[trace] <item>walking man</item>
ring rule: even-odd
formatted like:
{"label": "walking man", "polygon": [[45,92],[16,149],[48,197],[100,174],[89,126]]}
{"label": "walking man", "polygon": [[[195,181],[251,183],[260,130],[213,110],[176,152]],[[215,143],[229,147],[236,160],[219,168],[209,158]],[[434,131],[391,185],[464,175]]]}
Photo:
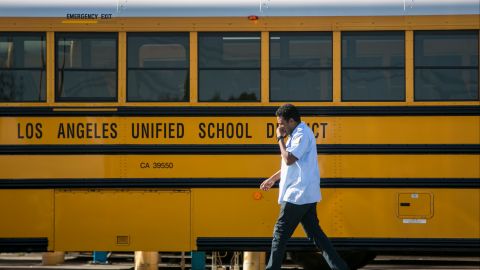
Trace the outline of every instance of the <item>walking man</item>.
{"label": "walking man", "polygon": [[[280,179],[278,202],[280,206],[280,213],[275,225],[269,261],[266,270],[279,270],[283,260],[287,242],[300,222],[307,235],[323,253],[324,258],[332,270],[348,270],[347,265],[336,252],[327,237],[320,228],[315,205],[321,200],[320,185],[320,176],[317,159],[316,140],[311,129],[303,122],[296,107],[291,104],[284,104],[276,112],[278,127],[276,132],[282,160],[281,169],[270,177],[261,183],[260,188],[265,191],[269,190]],[[284,141],[288,135],[288,141]]]}

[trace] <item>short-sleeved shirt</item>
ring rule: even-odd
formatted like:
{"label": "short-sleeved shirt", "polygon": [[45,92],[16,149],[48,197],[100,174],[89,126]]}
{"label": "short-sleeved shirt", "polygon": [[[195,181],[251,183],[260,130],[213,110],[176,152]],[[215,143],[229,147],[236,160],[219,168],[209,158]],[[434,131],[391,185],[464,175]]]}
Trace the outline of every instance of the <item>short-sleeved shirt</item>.
{"label": "short-sleeved shirt", "polygon": [[281,173],[279,188],[279,194],[278,203],[287,202],[299,205],[317,202],[321,201],[320,182],[320,176],[318,164],[316,141],[315,137],[311,129],[303,122],[299,123],[290,136],[286,144],[286,150],[295,156],[299,160],[288,166],[282,158]]}

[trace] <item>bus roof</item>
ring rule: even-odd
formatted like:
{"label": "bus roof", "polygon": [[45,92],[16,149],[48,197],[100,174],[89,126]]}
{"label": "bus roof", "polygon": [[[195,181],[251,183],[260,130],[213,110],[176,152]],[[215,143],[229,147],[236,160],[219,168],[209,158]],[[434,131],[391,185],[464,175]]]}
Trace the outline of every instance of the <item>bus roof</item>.
{"label": "bus roof", "polygon": [[114,17],[236,17],[255,15],[260,17],[291,16],[401,16],[424,15],[469,15],[480,14],[480,0],[293,0],[234,0],[230,1],[222,0],[0,0],[0,17],[65,17],[69,14],[110,14]]}

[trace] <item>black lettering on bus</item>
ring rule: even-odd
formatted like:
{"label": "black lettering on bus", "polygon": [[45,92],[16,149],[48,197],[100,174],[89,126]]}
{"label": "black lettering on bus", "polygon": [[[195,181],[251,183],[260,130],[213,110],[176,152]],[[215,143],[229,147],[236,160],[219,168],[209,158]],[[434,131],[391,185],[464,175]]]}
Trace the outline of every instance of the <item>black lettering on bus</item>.
{"label": "black lettering on bus", "polygon": [[177,138],[183,138],[184,136],[184,124],[182,123],[177,123]]}
{"label": "black lettering on bus", "polygon": [[23,135],[22,134],[21,128],[22,130],[21,125],[19,122],[17,126],[18,127],[17,130],[17,138],[22,139],[23,139],[26,137]]}
{"label": "black lettering on bus", "polygon": [[58,126],[57,139],[64,138],[65,138],[65,133],[63,123],[60,123],[59,128]]}
{"label": "black lettering on bus", "polygon": [[43,133],[42,129],[43,127],[41,123],[36,123],[35,128],[36,126],[36,138],[39,139],[43,137]]}
{"label": "black lettering on bus", "polygon": [[[154,129],[153,123],[132,123],[132,138],[138,139],[136,138],[147,138],[151,135],[148,134],[152,133],[152,138],[154,132],[159,132],[158,130],[154,131],[153,127]],[[156,127],[159,128],[159,126]]]}
{"label": "black lettering on bus", "polygon": [[19,122],[17,125],[17,137],[18,139],[22,139],[26,138],[22,135],[21,129],[21,125]]}
{"label": "black lettering on bus", "polygon": [[25,127],[25,134],[26,138],[31,139],[33,138],[34,134],[34,127],[32,123],[27,123]]}
{"label": "black lettering on bus", "polygon": [[[235,130],[234,130],[235,128],[232,123],[227,123],[227,138],[231,139],[232,138],[235,136]],[[223,123],[222,126],[224,125]]]}
{"label": "black lettering on bus", "polygon": [[[217,123],[217,139],[220,134],[218,132],[220,129],[221,133],[221,138],[233,138],[235,133],[233,124],[231,123]],[[229,137],[229,130],[230,128],[230,136],[232,137]]]}
{"label": "black lettering on bus", "polygon": [[[131,129],[132,133],[132,135],[131,133],[132,138],[137,139],[139,135],[138,129],[135,128],[135,123],[132,123]],[[137,122],[137,126],[138,128],[138,124]]]}
{"label": "black lettering on bus", "polygon": [[65,137],[70,138],[75,138],[76,134],[75,133],[75,123],[67,123],[67,136]]}
{"label": "black lettering on bus", "polygon": [[[81,139],[85,137],[85,125],[82,123],[78,123],[77,128],[77,138],[80,138]],[[74,127],[74,125],[72,122],[72,126]]]}
{"label": "black lettering on bus", "polygon": [[[224,124],[222,123],[217,123],[216,138],[222,138],[226,137],[224,135]],[[213,134],[215,134],[215,131],[213,131]],[[211,136],[213,137],[209,137],[212,138],[216,135]],[[212,125],[213,127],[213,124]]]}
{"label": "black lettering on bus", "polygon": [[237,123],[235,128],[236,134],[235,134],[237,138],[243,138],[244,136],[244,125],[241,123]]}
{"label": "black lettering on bus", "polygon": [[112,123],[110,126],[111,131],[110,133],[110,137],[113,138],[117,138],[117,125],[116,123]]}
{"label": "black lettering on bus", "polygon": [[149,124],[147,123],[142,123],[140,124],[141,126],[141,138],[148,138],[149,128]]}
{"label": "black lettering on bus", "polygon": [[320,123],[320,124],[322,127],[322,138],[326,138],[326,125],[327,127],[328,123]]}
{"label": "black lettering on bus", "polygon": [[245,123],[245,134],[246,136],[244,137],[248,138],[252,138],[252,137],[249,132],[249,128],[248,123]]}
{"label": "black lettering on bus", "polygon": [[136,139],[139,138],[157,138],[155,139],[162,138],[182,138],[184,135],[184,125],[181,123],[157,123],[151,122],[153,123],[132,123],[132,138]]}
{"label": "black lettering on bus", "polygon": [[100,133],[99,130],[99,125],[98,123],[94,123],[93,125],[94,129],[93,127],[94,133],[94,138],[98,139],[103,138]]}
{"label": "black lettering on bus", "polygon": [[25,127],[22,127],[21,123],[17,123],[17,138],[20,139],[33,139],[34,137],[38,139],[42,137],[42,129],[41,131],[42,125],[39,123],[35,123],[35,125],[32,123],[26,123]]}
{"label": "black lettering on bus", "polygon": [[204,131],[205,125],[205,123],[199,123],[199,137],[203,139],[204,137],[205,139],[206,134],[205,129]]}
{"label": "black lettering on bus", "polygon": [[276,134],[275,135],[276,131],[276,126],[278,126],[278,124],[271,123],[267,123],[266,128],[266,132],[267,138],[274,138]]}
{"label": "black lettering on bus", "polygon": [[319,134],[317,130],[319,128],[319,124],[317,123],[312,123],[311,127],[312,131],[314,134],[315,138],[318,138]]}
{"label": "black lettering on bus", "polygon": [[92,134],[94,130],[92,126],[93,126],[93,123],[87,123],[86,126],[86,137],[89,139],[93,138],[93,134]]}
{"label": "black lettering on bus", "polygon": [[[165,134],[166,129],[164,128],[163,127],[161,123],[155,123],[155,136],[153,136],[153,122],[152,125],[152,137],[159,138],[161,133],[162,133],[163,130],[164,134]],[[165,138],[165,135],[164,136]]]}
{"label": "black lettering on bus", "polygon": [[175,129],[174,125],[176,124],[174,123],[168,123],[168,138],[175,138],[175,134],[174,133]]}
{"label": "black lettering on bus", "polygon": [[[215,138],[226,138],[230,139],[235,138],[252,138],[250,132],[248,123],[199,123],[199,137],[203,139],[204,138],[214,139]],[[183,136],[183,124],[182,126],[182,138]]]}
{"label": "black lettering on bus", "polygon": [[103,123],[102,126],[102,138],[109,138],[108,132],[109,130],[109,126],[108,128],[109,124],[107,123]]}
{"label": "black lettering on bus", "polygon": [[213,123],[209,123],[207,126],[207,134],[208,138],[213,138],[215,135],[215,133],[213,129],[215,126],[215,124]]}

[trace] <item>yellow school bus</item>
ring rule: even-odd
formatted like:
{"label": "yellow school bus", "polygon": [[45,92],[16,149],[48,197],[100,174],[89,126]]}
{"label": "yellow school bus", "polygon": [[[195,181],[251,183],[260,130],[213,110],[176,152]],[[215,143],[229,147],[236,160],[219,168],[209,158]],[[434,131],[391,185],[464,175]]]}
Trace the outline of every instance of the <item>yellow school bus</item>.
{"label": "yellow school bus", "polygon": [[[317,205],[321,225],[339,251],[367,254],[395,251],[480,252],[480,184],[479,7],[477,1],[371,1],[246,1],[145,1],[69,1],[65,4],[54,0],[27,4],[4,0],[0,5],[0,251],[132,251],[139,250],[172,251],[268,250],[277,213],[277,189],[265,192],[258,189],[260,182],[280,168],[279,150],[275,138],[275,109],[283,103],[294,103],[317,137],[323,201]],[[299,227],[290,243],[290,250],[311,250],[313,246]]]}

